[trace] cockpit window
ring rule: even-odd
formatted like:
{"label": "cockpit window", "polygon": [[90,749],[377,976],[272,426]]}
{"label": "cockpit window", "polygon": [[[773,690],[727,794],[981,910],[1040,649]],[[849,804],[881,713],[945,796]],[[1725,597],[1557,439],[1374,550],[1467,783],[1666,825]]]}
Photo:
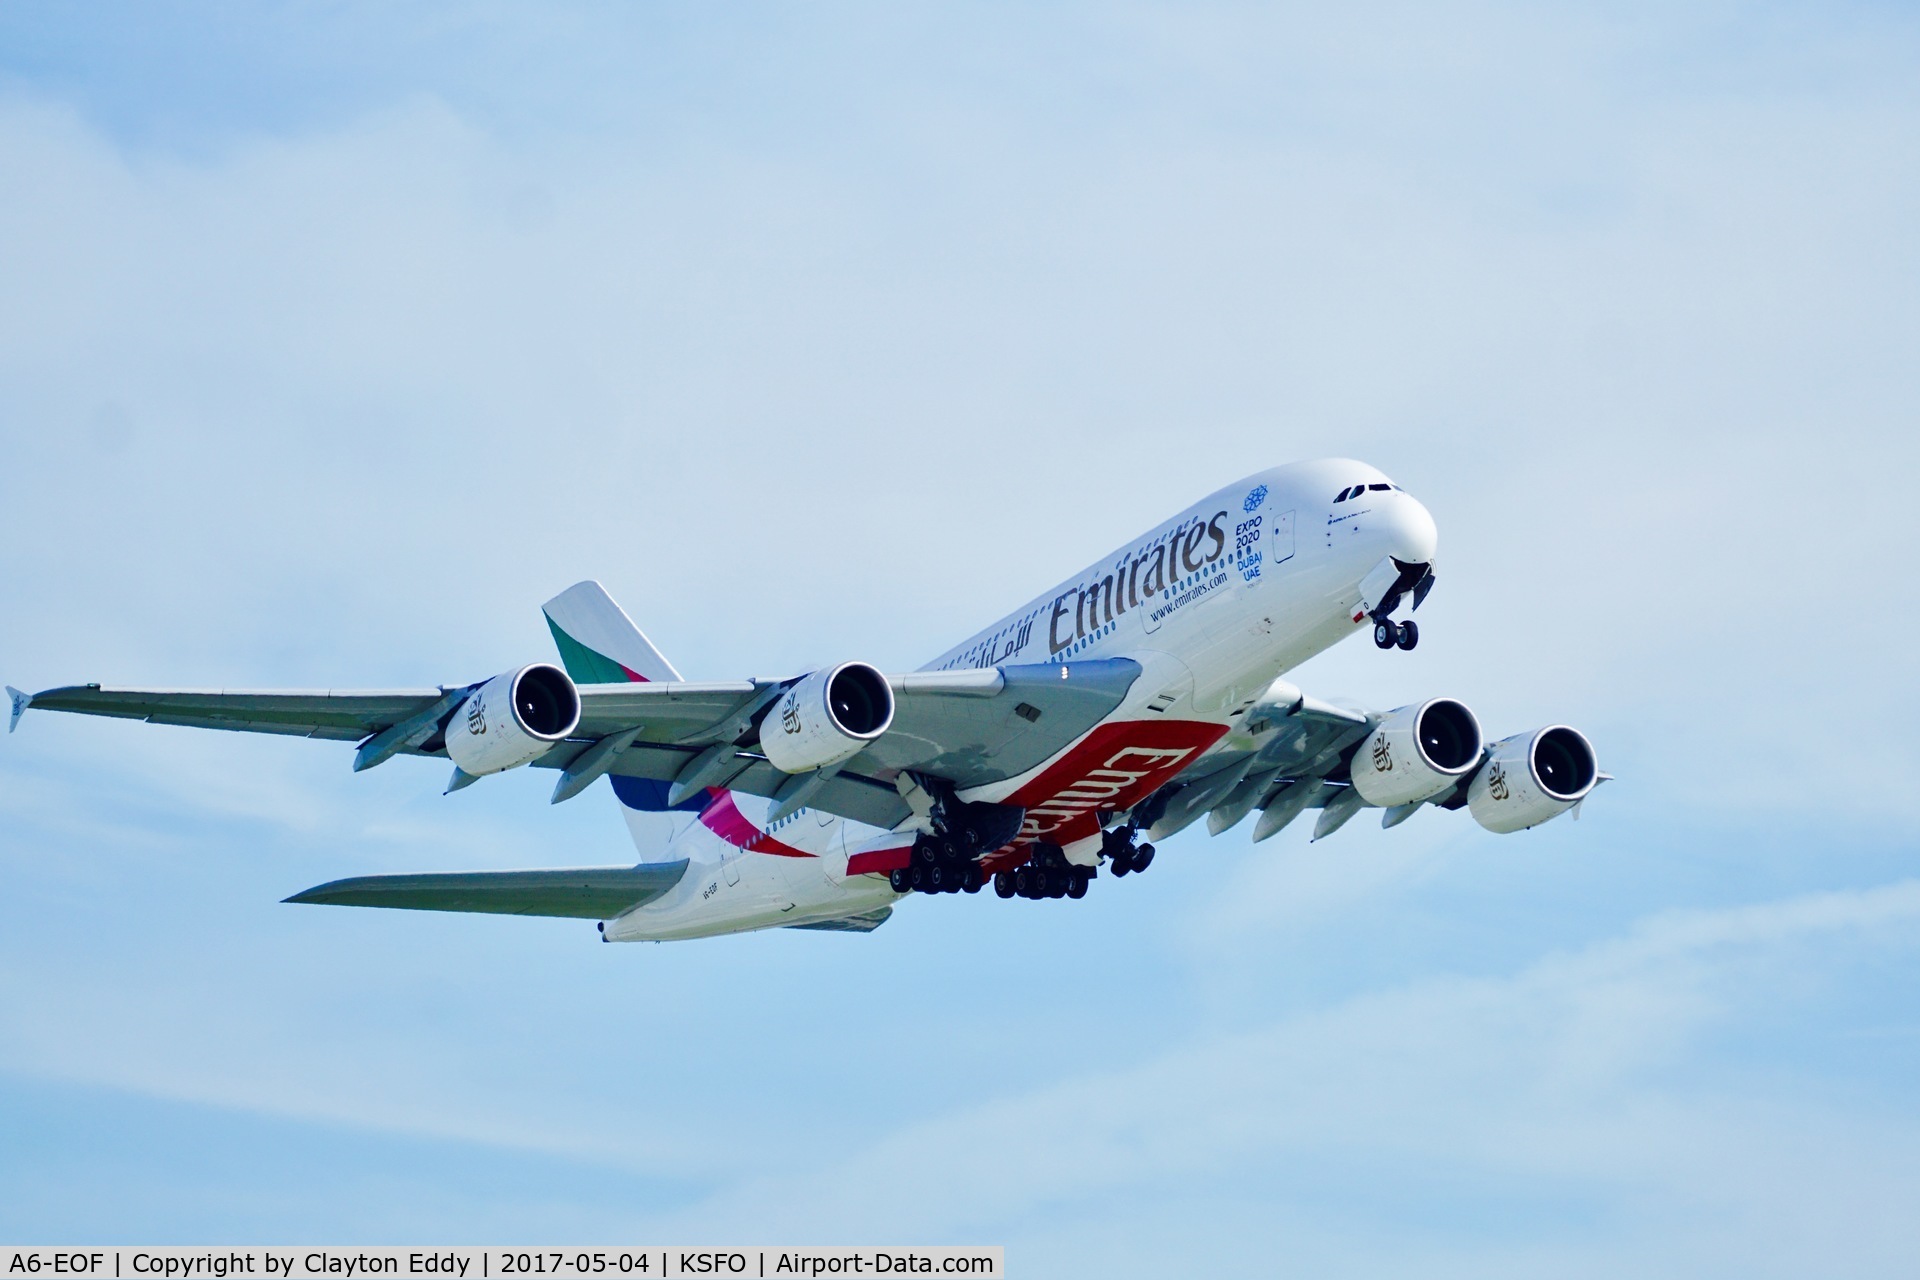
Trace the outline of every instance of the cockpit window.
{"label": "cockpit window", "polygon": [[1334,503],[1340,503],[1345,502],[1351,492],[1351,488],[1343,488],[1334,499]]}
{"label": "cockpit window", "polygon": [[1365,487],[1373,491],[1390,491],[1394,486],[1383,483],[1374,483]]}

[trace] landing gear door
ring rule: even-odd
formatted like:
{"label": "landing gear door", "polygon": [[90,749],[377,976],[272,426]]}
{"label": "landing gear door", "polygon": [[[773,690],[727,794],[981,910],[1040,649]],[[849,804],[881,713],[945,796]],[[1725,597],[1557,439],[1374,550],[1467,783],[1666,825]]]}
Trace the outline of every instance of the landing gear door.
{"label": "landing gear door", "polygon": [[1271,565],[1276,566],[1292,558],[1295,553],[1295,511],[1275,512],[1271,517],[1271,525],[1268,542],[1268,558]]}

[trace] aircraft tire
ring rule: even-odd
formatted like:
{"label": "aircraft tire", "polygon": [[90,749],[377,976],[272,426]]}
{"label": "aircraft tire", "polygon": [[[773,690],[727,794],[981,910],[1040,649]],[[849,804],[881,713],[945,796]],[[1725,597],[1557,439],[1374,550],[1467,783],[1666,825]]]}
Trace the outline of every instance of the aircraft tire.
{"label": "aircraft tire", "polygon": [[1384,650],[1392,649],[1399,640],[1399,627],[1390,620],[1383,620],[1376,621],[1374,632],[1374,641],[1377,647]]}
{"label": "aircraft tire", "polygon": [[907,893],[913,888],[913,878],[911,868],[897,868],[889,872],[888,878],[890,886],[896,893]]}
{"label": "aircraft tire", "polygon": [[1151,864],[1155,855],[1155,848],[1150,844],[1141,844],[1135,851],[1130,860],[1131,869],[1139,873],[1145,871]]}
{"label": "aircraft tire", "polygon": [[1076,900],[1084,898],[1088,892],[1089,878],[1083,870],[1076,869],[1070,876],[1066,891],[1068,897]]}
{"label": "aircraft tire", "polygon": [[1016,895],[1017,889],[1013,872],[1003,870],[995,874],[993,879],[995,892],[1001,899],[1009,899]]}
{"label": "aircraft tire", "polygon": [[1398,646],[1402,651],[1412,651],[1418,643],[1419,633],[1416,623],[1410,620],[1399,625]]}

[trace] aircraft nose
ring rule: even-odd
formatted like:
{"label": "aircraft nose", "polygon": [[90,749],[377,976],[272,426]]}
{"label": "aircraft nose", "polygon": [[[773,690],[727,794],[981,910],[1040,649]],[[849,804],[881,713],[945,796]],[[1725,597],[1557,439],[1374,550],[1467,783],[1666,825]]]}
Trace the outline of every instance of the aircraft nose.
{"label": "aircraft nose", "polygon": [[1393,492],[1391,501],[1381,503],[1377,511],[1378,528],[1386,541],[1388,554],[1406,564],[1431,564],[1437,550],[1437,527],[1429,511],[1420,502],[1403,492]]}

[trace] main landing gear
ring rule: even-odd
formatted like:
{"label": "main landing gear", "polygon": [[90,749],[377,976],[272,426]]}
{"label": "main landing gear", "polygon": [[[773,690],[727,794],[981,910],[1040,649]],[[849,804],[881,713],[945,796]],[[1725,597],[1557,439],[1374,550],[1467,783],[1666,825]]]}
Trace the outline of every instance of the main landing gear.
{"label": "main landing gear", "polygon": [[[933,836],[922,836],[913,847],[912,865],[889,872],[889,882],[894,891],[931,893],[978,892],[987,880],[978,862],[955,843]],[[1098,870],[1068,862],[1058,845],[1042,842],[1034,845],[1026,864],[996,872],[991,879],[996,893],[1002,899],[1020,897],[1029,899],[1084,898]],[[1101,851],[1115,877],[1146,871],[1156,853],[1152,844],[1135,844],[1133,828],[1121,827],[1104,833]]]}
{"label": "main landing gear", "polygon": [[1034,900],[1050,898],[1083,898],[1096,874],[1094,868],[1078,866],[1067,862],[1059,846],[1045,843],[1035,845],[1028,862],[1016,868],[999,871],[994,878],[995,892],[1003,899],[1017,896]]}
{"label": "main landing gear", "polygon": [[1101,849],[1116,877],[1144,871],[1151,865],[1155,854],[1154,846],[1146,843],[1135,844],[1133,828],[1121,827],[1104,832]]}
{"label": "main landing gear", "polygon": [[1410,651],[1416,647],[1419,637],[1418,624],[1411,620],[1398,623],[1387,617],[1376,617],[1374,629],[1374,642],[1378,648],[1385,650],[1397,647],[1404,651]]}
{"label": "main landing gear", "polygon": [[889,872],[889,885],[897,892],[917,891],[927,893],[979,892],[985,883],[985,874],[963,842],[923,835],[913,846],[911,866]]}
{"label": "main landing gear", "polygon": [[[1059,846],[1049,843],[1035,844],[1028,862],[1017,868],[999,871],[994,878],[995,891],[1002,898],[1022,897],[1030,899],[1065,898],[1082,899],[1099,872],[1093,867],[1081,866],[1068,862]],[[1132,828],[1118,828],[1103,835],[1102,851],[1113,874],[1117,877],[1145,870],[1153,861],[1154,849],[1150,844],[1134,845]]]}
{"label": "main landing gear", "polygon": [[912,849],[910,866],[889,872],[889,885],[897,892],[917,891],[926,893],[979,892],[987,878],[977,859],[1009,843],[1018,833],[1024,812],[1016,807],[982,803],[961,804],[951,798],[950,786],[936,803],[934,829],[919,836]]}

